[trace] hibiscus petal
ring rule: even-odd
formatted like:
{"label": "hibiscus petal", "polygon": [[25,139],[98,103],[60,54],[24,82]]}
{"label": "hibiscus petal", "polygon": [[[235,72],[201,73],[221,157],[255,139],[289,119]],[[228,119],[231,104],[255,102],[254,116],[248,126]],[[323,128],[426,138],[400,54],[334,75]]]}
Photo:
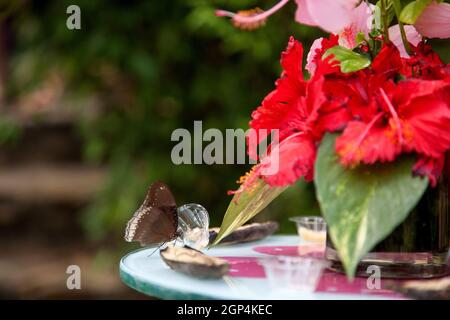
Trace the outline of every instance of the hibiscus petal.
{"label": "hibiscus petal", "polygon": [[297,13],[298,20],[306,22],[313,22],[317,26],[328,32],[337,34],[341,32],[345,27],[350,25],[352,21],[352,12],[359,0],[323,0],[319,1],[315,0],[303,0],[298,2],[299,6],[299,10],[304,6],[307,11],[302,17],[300,12]]}
{"label": "hibiscus petal", "polygon": [[[411,101],[417,98],[427,96],[432,96],[437,93],[442,94],[447,92],[450,85],[450,82],[445,80],[426,80],[426,81],[419,79],[411,79],[399,82],[397,87],[395,91],[394,100],[394,104],[401,106],[407,106],[411,103]],[[400,106],[400,110],[400,112],[405,111]]]}
{"label": "hibiscus petal", "polygon": [[285,186],[293,183],[302,177],[309,181],[313,180],[314,165],[316,154],[316,147],[311,137],[306,134],[296,134],[281,142],[280,144],[272,147],[271,152],[269,156],[261,160],[261,173],[265,181],[272,186]]}
{"label": "hibiscus petal", "polygon": [[372,28],[374,17],[374,5],[366,3],[365,1],[362,1],[359,6],[351,11],[352,21],[352,26],[356,33],[357,34],[361,32],[367,35]]}
{"label": "hibiscus petal", "polygon": [[306,104],[306,110],[304,111],[306,116],[306,123],[310,124],[315,121],[316,121],[319,116],[319,110],[326,101],[327,100],[324,91],[323,87],[325,82],[324,77],[315,77],[309,81],[307,85]]}
{"label": "hibiscus petal", "polygon": [[339,43],[340,45],[350,49],[354,48],[357,44],[356,42],[356,38],[359,33],[362,33],[367,36],[370,31],[371,30],[374,16],[373,15],[373,5],[368,5],[366,2],[362,1],[359,6],[355,8],[351,11],[350,18],[350,23],[340,32],[339,37]]}
{"label": "hibiscus petal", "polygon": [[310,48],[310,50],[307,56],[307,63],[305,67],[305,68],[310,74],[312,76],[314,75],[316,68],[316,56],[320,51],[322,48],[322,43],[323,37],[316,39],[313,43]]}
{"label": "hibiscus petal", "polygon": [[[262,105],[252,112],[250,124],[251,128],[256,130],[263,129],[282,129],[284,125],[286,119],[290,111],[293,107],[292,103],[283,102],[281,98],[276,89],[266,96],[262,103]],[[263,140],[266,137],[262,137]],[[288,99],[285,100],[289,101]]]}
{"label": "hibiscus petal", "polygon": [[412,150],[431,157],[438,157],[450,148],[450,109],[448,105],[442,98],[435,94],[414,99],[407,107],[404,107],[401,116],[405,118],[403,125],[403,134],[405,138],[405,143],[407,151]]}
{"label": "hibiscus petal", "polygon": [[433,51],[432,47],[422,41],[415,47],[411,47],[413,54],[409,59],[403,59],[404,64],[401,73],[407,78],[417,78],[427,80],[436,80],[443,79],[450,76],[450,64],[448,65],[444,64],[437,53]]}
{"label": "hibiscus petal", "polygon": [[423,156],[419,158],[417,162],[413,168],[413,175],[419,176],[428,177],[432,186],[435,187],[442,173],[444,167],[445,161],[445,155],[442,155],[438,158],[432,158]]}
{"label": "hibiscus petal", "polygon": [[[315,48],[312,47],[308,55],[308,59],[309,68],[307,64],[307,68],[311,71],[311,76],[316,76],[316,70],[318,76],[335,73],[336,74],[342,74],[340,70],[339,62],[336,61],[332,62],[334,56],[330,55],[327,59],[322,60],[323,55],[328,49],[338,45],[338,36],[331,34],[328,39],[324,38],[317,39],[314,43]],[[321,39],[320,44],[319,40]]]}
{"label": "hibiscus petal", "polygon": [[372,88],[377,87],[379,82],[386,83],[384,76],[381,80],[377,75],[376,79],[374,76],[363,73],[359,73],[357,76],[351,78],[345,83],[333,83],[333,92],[343,92],[347,93],[348,99],[347,106],[353,118],[365,122],[370,122],[377,114],[379,112],[378,107],[377,100],[372,97]]}
{"label": "hibiscus petal", "polygon": [[432,157],[437,157],[446,150],[450,148],[450,111],[448,100],[446,96],[450,95],[450,82],[444,81],[431,81],[414,79],[412,80],[401,81],[395,86],[390,86],[387,94],[380,88],[381,97],[388,108],[383,109],[390,114],[390,118],[389,123],[392,130],[396,132],[397,139],[407,153],[412,151]]}
{"label": "hibiscus petal", "polygon": [[[392,42],[398,49],[402,58],[408,58],[409,54],[407,53],[402,40],[399,24],[392,26],[388,29],[389,37]],[[421,35],[417,31],[413,26],[409,25],[405,25],[404,27],[406,35],[408,42],[415,46],[419,44],[422,39]]]}
{"label": "hibiscus petal", "polygon": [[327,104],[322,107],[320,111],[321,115],[314,129],[315,134],[320,138],[326,132],[334,132],[338,131],[343,130],[351,119],[351,116],[347,108],[340,107],[336,107],[331,104]]}
{"label": "hibiscus petal", "polygon": [[[288,120],[292,118],[292,114],[296,112],[297,100],[305,94],[306,84],[303,79],[302,62],[303,49],[301,44],[291,36],[286,50],[282,53],[281,62],[283,69],[281,77],[276,83],[277,88],[267,95],[260,106],[252,114],[252,119],[250,122],[250,127],[256,130],[263,129],[267,129],[267,133],[258,133],[257,139],[252,140],[259,144],[265,139],[272,129],[278,129],[282,131],[288,127]],[[255,150],[255,146],[253,144],[250,149]]]}
{"label": "hibiscus petal", "polygon": [[316,22],[315,21],[311,16],[309,12],[309,7],[307,7],[311,4],[310,1],[304,0],[296,0],[297,6],[296,14],[295,16],[295,20],[299,23],[311,26],[317,26]]}
{"label": "hibiscus petal", "polygon": [[290,134],[293,130],[290,126],[290,122],[295,118],[296,110],[296,103],[290,103],[288,104],[280,102],[276,90],[266,97],[261,106],[252,112],[252,119],[250,123],[251,130],[247,136],[248,153],[251,158],[257,160],[258,158],[257,150],[259,145],[266,139],[271,132],[271,130],[279,130],[280,138],[281,139]]}
{"label": "hibiscus petal", "polygon": [[302,82],[303,78],[302,62],[303,56],[303,48],[301,43],[296,40],[291,36],[288,43],[286,50],[281,54],[281,64],[284,70],[281,77],[288,77],[292,79],[290,80]]}
{"label": "hibiscus petal", "polygon": [[320,141],[326,132],[332,132],[344,129],[347,124],[352,118],[350,113],[346,106],[349,100],[349,87],[346,81],[337,80],[331,81],[327,81],[322,77],[313,77],[308,84],[306,104],[306,113],[307,115],[303,131],[307,131],[312,133],[316,141]]}
{"label": "hibiscus petal", "polygon": [[372,63],[372,69],[376,76],[380,76],[384,78],[389,77],[393,74],[397,73],[401,69],[402,65],[402,61],[400,56],[399,51],[396,46],[390,45],[384,45],[383,47],[375,58]]}
{"label": "hibiscus petal", "polygon": [[357,165],[360,163],[372,164],[379,161],[382,162],[392,161],[401,153],[401,146],[397,143],[395,134],[389,126],[383,127],[377,127],[370,123],[369,124],[357,121],[351,121],[341,136],[336,139],[336,151],[340,157],[342,165]]}
{"label": "hibiscus petal", "polygon": [[423,11],[416,21],[414,25],[418,32],[424,36],[431,38],[450,38],[450,4],[446,3],[439,3],[433,2]]}

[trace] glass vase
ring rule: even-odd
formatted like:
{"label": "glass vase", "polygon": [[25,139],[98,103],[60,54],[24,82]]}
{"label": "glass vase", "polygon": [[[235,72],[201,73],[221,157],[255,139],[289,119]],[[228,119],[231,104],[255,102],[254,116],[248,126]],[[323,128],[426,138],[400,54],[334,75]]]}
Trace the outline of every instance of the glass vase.
{"label": "glass vase", "polygon": [[[374,265],[380,267],[381,277],[386,278],[430,278],[446,276],[450,273],[450,269],[448,264],[450,236],[450,206],[449,182],[450,162],[447,154],[444,172],[435,188],[429,187],[422,198],[403,223],[396,228],[393,232],[361,260],[356,272],[356,276],[368,276],[372,274],[367,271],[369,266]],[[330,239],[327,236],[326,258],[331,262],[330,269],[340,272],[344,271],[342,265]]]}

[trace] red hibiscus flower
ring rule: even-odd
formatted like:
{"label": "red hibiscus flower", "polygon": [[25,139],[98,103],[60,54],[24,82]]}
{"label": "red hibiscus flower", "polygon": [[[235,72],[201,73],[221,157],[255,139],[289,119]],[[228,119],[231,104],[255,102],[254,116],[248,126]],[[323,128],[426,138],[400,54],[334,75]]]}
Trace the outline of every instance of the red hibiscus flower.
{"label": "red hibiscus flower", "polygon": [[356,165],[362,163],[370,164],[377,162],[393,161],[402,152],[415,152],[424,157],[436,159],[441,157],[444,152],[450,148],[450,110],[449,106],[450,82],[441,80],[428,81],[415,79],[411,79],[379,88],[371,96],[377,100],[379,113],[369,122],[357,121],[351,121],[343,133],[337,140],[336,149],[341,158],[341,162],[345,165]]}
{"label": "red hibiscus flower", "polygon": [[[299,97],[292,116],[289,120],[289,129],[292,133],[278,143],[273,144],[270,151],[266,157],[261,160],[263,178],[271,185],[276,186],[284,186],[293,183],[303,176],[306,181],[311,181],[313,177],[316,154],[317,143],[322,137],[324,133],[317,132],[315,124],[319,117],[319,110],[326,100],[323,91],[324,78],[320,78],[308,82],[305,96]],[[270,173],[268,168],[275,168]]]}
{"label": "red hibiscus flower", "polygon": [[339,65],[336,63],[331,63],[334,57],[330,56],[326,59],[322,59],[325,52],[329,49],[335,46],[339,45],[339,36],[331,34],[329,38],[320,38],[315,41],[312,46],[309,53],[308,53],[306,69],[310,72],[311,76],[313,76],[317,74],[321,75],[334,74],[338,74],[342,75]]}
{"label": "red hibiscus flower", "polygon": [[424,176],[428,177],[432,186],[436,186],[439,178],[444,168],[445,162],[445,153],[438,158],[432,158],[423,156],[419,158],[413,169],[414,175],[419,176]]}
{"label": "red hibiscus flower", "polygon": [[411,57],[402,61],[403,65],[402,70],[402,74],[407,77],[412,77],[429,80],[435,80],[444,79],[450,77],[450,64],[444,64],[440,58],[432,49],[430,45],[420,42],[417,47],[412,47],[412,53]]}
{"label": "red hibiscus flower", "polygon": [[[266,155],[260,159],[260,163],[258,172],[271,186],[284,186],[293,183],[301,177],[310,182],[313,177],[317,145],[326,131],[332,131],[343,128],[349,119],[348,112],[342,110],[342,97],[333,98],[333,91],[336,92],[337,86],[326,84],[324,77],[318,71],[310,81],[303,80],[302,61],[303,50],[301,44],[291,37],[287,49],[283,52],[281,62],[283,69],[281,77],[276,83],[276,89],[265,98],[261,106],[252,113],[252,120],[250,124],[253,134],[257,134],[257,139],[249,139],[249,153],[252,157],[255,153],[256,147],[262,140],[266,138],[269,130],[275,129],[279,130],[278,140],[271,144]],[[262,134],[256,130],[266,129]],[[274,172],[271,168],[278,168]]]}
{"label": "red hibiscus flower", "polygon": [[290,120],[296,112],[297,103],[299,98],[305,95],[306,89],[306,83],[303,78],[302,66],[303,46],[291,36],[286,50],[281,54],[281,63],[283,70],[280,78],[276,82],[276,89],[267,95],[260,106],[252,114],[252,119],[249,124],[256,136],[254,139],[248,139],[249,154],[252,158],[257,159],[257,146],[265,139],[270,132],[269,131],[275,129],[280,130],[280,140],[293,129],[290,126]]}
{"label": "red hibiscus flower", "polygon": [[385,45],[372,62],[371,67],[348,74],[342,73],[333,58],[322,59],[324,52],[337,44],[337,37],[332,36],[319,42],[308,58],[308,69],[312,74],[310,81],[304,80],[302,66],[303,49],[301,44],[291,37],[286,50],[282,53],[281,60],[283,71],[276,83],[276,88],[266,96],[261,105],[252,114],[250,126],[253,130],[248,137],[249,155],[256,159],[257,146],[275,129],[279,133],[252,171],[241,179],[241,186],[235,194],[251,187],[260,177],[272,186],[286,186],[302,178],[309,182],[313,179],[317,148],[326,132],[343,132],[336,140],[336,150],[343,165],[355,166],[361,163],[368,164],[394,161],[401,153],[414,153],[418,155],[418,161],[413,169],[414,174],[429,177],[431,184],[435,185],[443,169],[445,154],[450,148],[450,70],[429,47],[422,43],[415,47],[409,59],[402,58],[394,45]]}
{"label": "red hibiscus flower", "polygon": [[266,182],[272,186],[285,186],[293,183],[303,176],[306,181],[312,181],[314,173],[314,164],[316,157],[316,145],[311,136],[307,133],[298,133],[292,135],[278,144],[273,146],[270,153],[266,157],[261,160],[261,174]]}

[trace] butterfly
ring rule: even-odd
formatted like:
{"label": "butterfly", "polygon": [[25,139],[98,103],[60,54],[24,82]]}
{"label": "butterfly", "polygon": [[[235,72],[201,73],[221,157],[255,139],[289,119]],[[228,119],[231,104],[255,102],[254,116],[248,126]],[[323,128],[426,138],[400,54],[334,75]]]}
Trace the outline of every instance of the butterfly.
{"label": "butterfly", "polygon": [[177,238],[178,218],[177,207],[175,199],[168,186],[163,183],[158,181],[153,183],[149,188],[147,195],[143,203],[128,222],[125,232],[125,240],[128,242],[136,241],[140,242],[141,246],[153,246],[160,245],[173,240]]}

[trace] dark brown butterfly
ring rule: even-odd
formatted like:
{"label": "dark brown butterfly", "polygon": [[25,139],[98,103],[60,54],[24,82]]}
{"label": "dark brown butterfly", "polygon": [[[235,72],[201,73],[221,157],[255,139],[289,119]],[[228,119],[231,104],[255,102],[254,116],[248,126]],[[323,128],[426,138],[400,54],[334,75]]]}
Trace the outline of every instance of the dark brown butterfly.
{"label": "dark brown butterfly", "polygon": [[164,183],[157,181],[150,186],[146,197],[143,204],[134,214],[127,224],[125,235],[125,240],[129,242],[136,241],[140,242],[141,246],[156,246],[173,240],[177,237],[178,217],[177,208],[175,199],[170,190]]}

